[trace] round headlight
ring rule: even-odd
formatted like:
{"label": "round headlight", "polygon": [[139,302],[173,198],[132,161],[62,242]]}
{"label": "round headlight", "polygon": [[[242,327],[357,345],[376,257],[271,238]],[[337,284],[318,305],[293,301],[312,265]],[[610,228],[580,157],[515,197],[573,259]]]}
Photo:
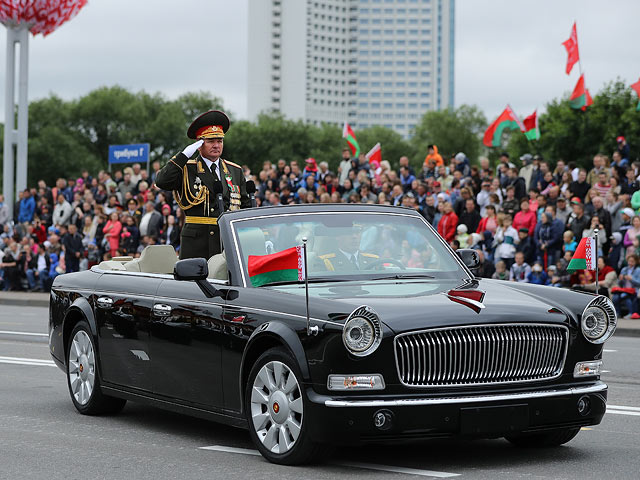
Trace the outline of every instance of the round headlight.
{"label": "round headlight", "polygon": [[612,335],[615,330],[617,322],[616,314],[613,305],[609,299],[600,295],[587,305],[581,317],[581,328],[584,335],[588,341],[596,344],[600,344],[607,340]]}
{"label": "round headlight", "polygon": [[377,349],[381,341],[381,325],[376,313],[368,307],[364,306],[353,311],[345,323],[342,336],[344,345],[353,355],[360,356],[364,356],[368,355]]}
{"label": "round headlight", "polygon": [[373,327],[371,323],[362,317],[357,317],[348,321],[344,328],[343,335],[344,342],[348,349],[354,352],[363,352],[372,346],[375,335]]}

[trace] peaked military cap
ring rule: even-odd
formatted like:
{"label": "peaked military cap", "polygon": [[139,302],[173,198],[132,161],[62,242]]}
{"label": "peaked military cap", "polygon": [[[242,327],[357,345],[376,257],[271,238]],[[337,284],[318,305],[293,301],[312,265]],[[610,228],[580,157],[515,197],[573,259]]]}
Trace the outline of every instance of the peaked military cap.
{"label": "peaked military cap", "polygon": [[188,138],[195,139],[218,138],[223,138],[229,127],[230,123],[228,116],[224,112],[216,110],[211,110],[197,117],[191,124],[188,129],[187,134]]}

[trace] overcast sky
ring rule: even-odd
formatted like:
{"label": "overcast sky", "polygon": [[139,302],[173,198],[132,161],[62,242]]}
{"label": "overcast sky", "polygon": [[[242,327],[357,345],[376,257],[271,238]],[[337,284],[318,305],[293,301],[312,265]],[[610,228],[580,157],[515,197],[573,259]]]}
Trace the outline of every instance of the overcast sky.
{"label": "overcast sky", "polygon": [[[76,98],[100,86],[120,85],[135,91],[161,92],[171,99],[187,91],[207,90],[222,98],[225,106],[238,118],[246,117],[247,51],[247,0],[137,0],[89,0],[88,5],[72,20],[47,37],[39,36],[30,38],[30,101],[54,93],[66,99]],[[629,85],[640,78],[640,1],[636,0],[540,0],[533,2],[506,0],[456,0],[455,65],[455,106],[465,103],[478,105],[491,121],[508,103],[523,116],[543,107],[546,102],[571,91],[579,76],[576,66],[570,76],[565,75],[566,53],[561,43],[568,38],[573,21],[577,19],[580,50],[587,86],[594,95],[608,81],[620,77]],[[4,73],[6,35],[3,30],[0,36],[0,64]],[[0,78],[0,116],[4,111],[4,74]]]}

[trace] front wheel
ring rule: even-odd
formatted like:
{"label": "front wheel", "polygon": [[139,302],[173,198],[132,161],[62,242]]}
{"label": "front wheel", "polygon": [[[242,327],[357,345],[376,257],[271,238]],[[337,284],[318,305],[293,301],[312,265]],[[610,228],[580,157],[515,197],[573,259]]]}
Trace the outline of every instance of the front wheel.
{"label": "front wheel", "polygon": [[555,447],[566,443],[573,439],[580,431],[580,427],[553,430],[548,432],[532,433],[525,433],[504,437],[510,442],[518,447],[535,448]]}
{"label": "front wheel", "polygon": [[300,381],[301,374],[296,362],[286,350],[279,348],[274,348],[263,353],[254,364],[249,375],[245,393],[245,411],[252,440],[262,455],[271,462],[280,464],[291,465],[306,463],[319,454],[323,447],[311,440],[305,420],[305,407],[307,400]]}
{"label": "front wheel", "polygon": [[96,351],[91,332],[87,323],[83,321],[78,323],[74,328],[71,335],[71,340],[67,348],[67,374],[68,386],[72,401],[75,407],[81,414],[94,415],[105,413],[116,413],[124,407],[126,400],[112,397],[103,394],[100,388],[100,383],[97,368]]}

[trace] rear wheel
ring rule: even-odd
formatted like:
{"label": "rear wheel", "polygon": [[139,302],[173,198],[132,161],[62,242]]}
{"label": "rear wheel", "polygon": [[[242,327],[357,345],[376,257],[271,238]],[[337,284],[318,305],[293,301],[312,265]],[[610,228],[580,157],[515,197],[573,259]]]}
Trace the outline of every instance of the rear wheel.
{"label": "rear wheel", "polygon": [[573,427],[537,433],[526,433],[504,437],[510,442],[518,447],[533,448],[555,447],[566,443],[573,439],[580,431],[580,427]]}
{"label": "rear wheel", "polygon": [[252,368],[248,378],[245,395],[245,410],[251,437],[261,454],[268,460],[274,463],[290,465],[306,463],[318,456],[325,448],[311,440],[305,419],[305,407],[308,402],[300,382],[301,374],[296,362],[286,350],[279,348],[269,350],[260,356]]}
{"label": "rear wheel", "polygon": [[67,377],[69,390],[73,404],[80,413],[88,415],[94,415],[104,413],[116,413],[124,407],[126,400],[108,396],[102,393],[97,368],[96,351],[91,333],[88,324],[84,321],[78,323],[73,329],[67,351]]}

